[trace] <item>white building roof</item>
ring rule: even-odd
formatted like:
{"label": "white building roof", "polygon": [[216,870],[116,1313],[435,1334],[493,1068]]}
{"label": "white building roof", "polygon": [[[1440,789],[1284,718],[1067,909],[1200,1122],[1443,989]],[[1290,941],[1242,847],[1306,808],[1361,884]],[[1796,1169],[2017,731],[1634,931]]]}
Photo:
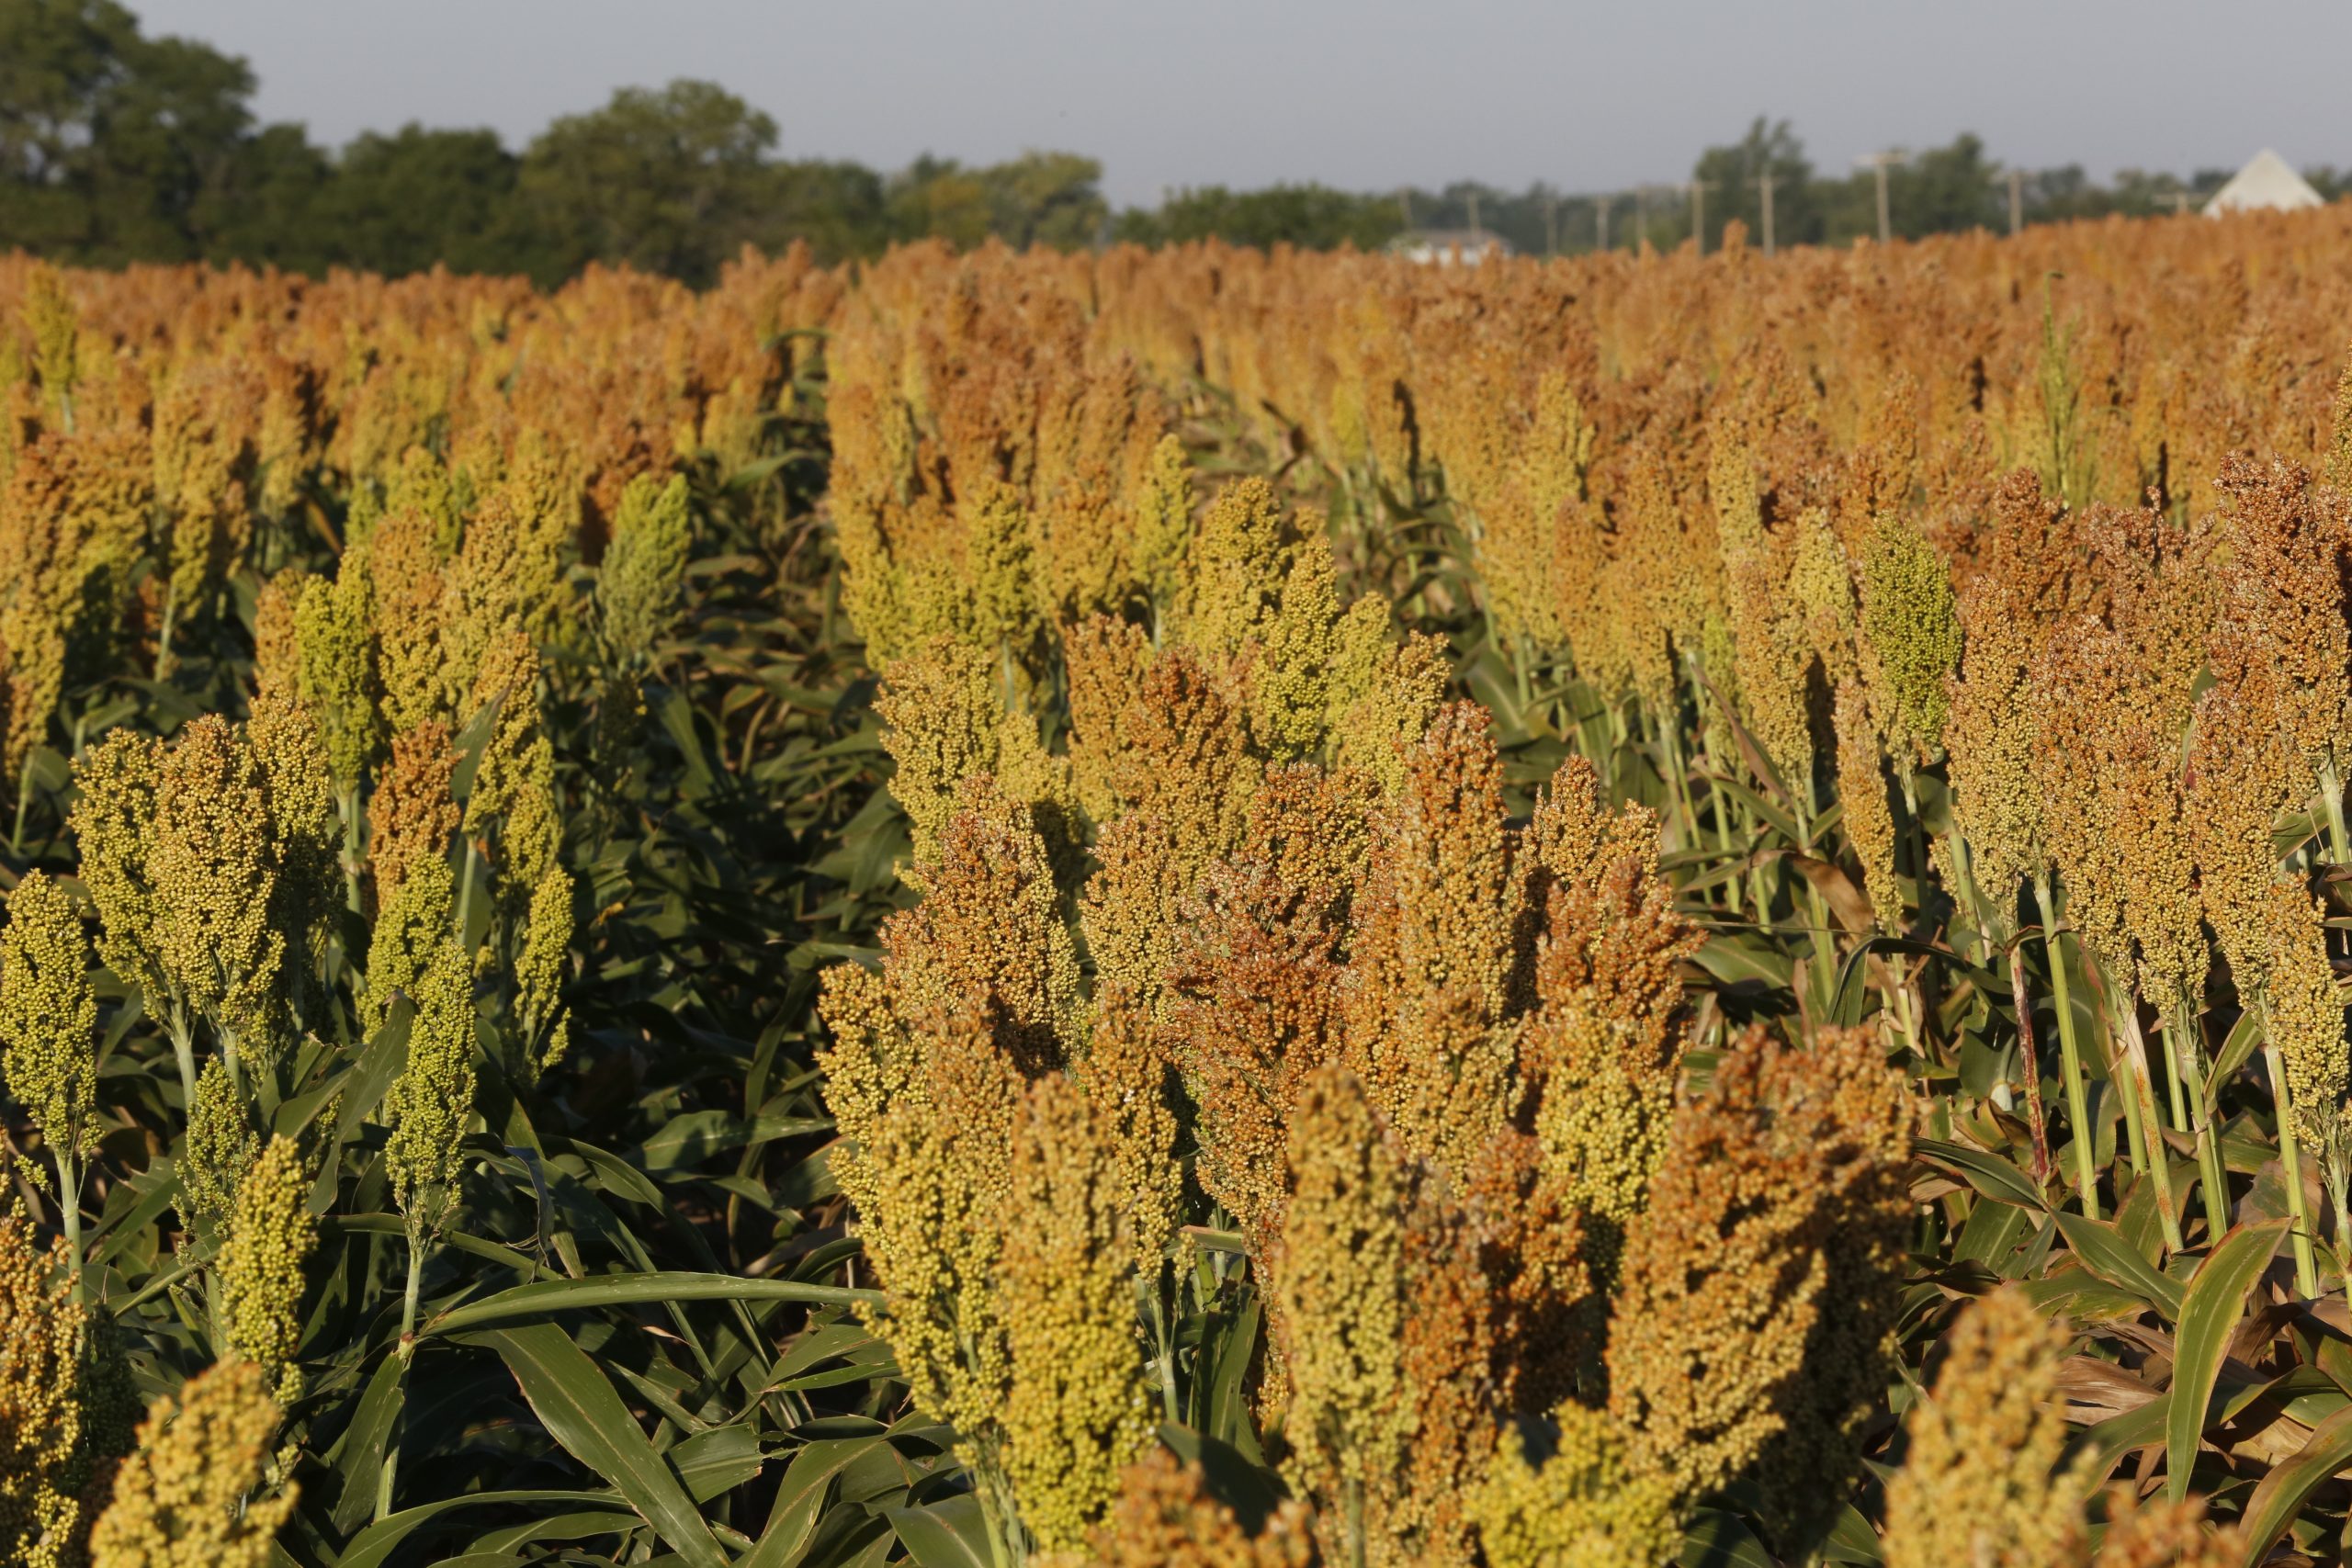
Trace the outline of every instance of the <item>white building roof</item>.
{"label": "white building roof", "polygon": [[2323,206],[2324,198],[2273,150],[2263,149],[2210,200],[2203,210],[2208,217],[2218,217],[2232,211],[2258,210],[2289,210]]}

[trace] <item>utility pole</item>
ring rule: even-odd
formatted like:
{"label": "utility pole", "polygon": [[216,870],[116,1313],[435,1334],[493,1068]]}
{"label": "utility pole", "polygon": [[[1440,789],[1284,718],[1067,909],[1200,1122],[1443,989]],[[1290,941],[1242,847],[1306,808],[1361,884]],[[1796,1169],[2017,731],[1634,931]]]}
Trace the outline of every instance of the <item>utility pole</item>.
{"label": "utility pole", "polygon": [[1703,217],[1704,209],[1704,192],[1714,187],[1714,182],[1694,179],[1687,184],[1691,206],[1691,225],[1696,253],[1703,255],[1705,234]]}
{"label": "utility pole", "polygon": [[1652,186],[1643,186],[1636,189],[1636,247],[1645,246],[1648,243],[1646,220]]}
{"label": "utility pole", "polygon": [[2191,194],[2185,190],[2177,190],[2171,194],[2176,216],[2185,216],[2188,213],[2192,198]]}
{"label": "utility pole", "polygon": [[1774,214],[1773,193],[1775,179],[1768,168],[1757,180],[1760,194],[1761,239],[1765,255],[1770,259],[1775,254]]}
{"label": "utility pole", "polygon": [[1557,195],[1546,185],[1544,189],[1544,203],[1545,224],[1545,254],[1548,258],[1557,254]]}
{"label": "utility pole", "polygon": [[1605,252],[1610,248],[1609,221],[1611,209],[1614,199],[1613,196],[1602,195],[1593,197],[1596,218],[1597,250]]}
{"label": "utility pole", "polygon": [[1474,187],[1466,196],[1468,227],[1474,236],[1481,232],[1479,219],[1477,193]]}
{"label": "utility pole", "polygon": [[1888,187],[1888,168],[1905,162],[1905,155],[1899,152],[1887,151],[1856,158],[1856,167],[1871,167],[1875,171],[1876,191],[1876,212],[1879,243],[1883,246],[1891,242],[1891,229]]}
{"label": "utility pole", "polygon": [[2022,170],[2013,167],[2007,171],[2009,229],[2011,236],[2018,234],[2022,227]]}

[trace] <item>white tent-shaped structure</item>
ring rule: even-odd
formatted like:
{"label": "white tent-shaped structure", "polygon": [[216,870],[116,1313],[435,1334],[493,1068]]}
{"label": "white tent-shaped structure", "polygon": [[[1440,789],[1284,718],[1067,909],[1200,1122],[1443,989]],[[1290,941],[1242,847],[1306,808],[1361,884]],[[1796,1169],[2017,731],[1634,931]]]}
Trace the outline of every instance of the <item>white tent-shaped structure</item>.
{"label": "white tent-shaped structure", "polygon": [[2318,207],[2325,204],[2317,191],[2272,150],[2263,149],[2210,200],[2203,209],[2207,217],[2219,217],[2234,211],[2290,210]]}

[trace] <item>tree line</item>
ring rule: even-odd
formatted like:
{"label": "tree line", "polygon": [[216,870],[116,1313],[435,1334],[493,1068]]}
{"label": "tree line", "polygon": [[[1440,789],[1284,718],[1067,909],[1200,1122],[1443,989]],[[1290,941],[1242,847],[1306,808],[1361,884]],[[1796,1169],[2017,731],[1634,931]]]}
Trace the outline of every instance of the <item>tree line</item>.
{"label": "tree line", "polygon": [[[1216,237],[1238,244],[1377,248],[1411,229],[1486,229],[1532,254],[1687,242],[1695,219],[1710,249],[1734,218],[1759,234],[1768,175],[1778,243],[1835,243],[1876,231],[1875,175],[1816,171],[1788,123],[1757,119],[1741,141],[1704,151],[1689,183],[1571,196],[1541,183],[1517,192],[1464,181],[1436,191],[1351,192],[1306,182],[1244,191],[1216,185],[1169,192],[1158,206],[1114,211],[1101,191],[1097,159],[1050,150],[985,166],[930,156],[887,174],[851,161],[780,159],[774,119],[717,85],[688,80],[616,91],[602,107],[557,118],[517,151],[490,130],[404,127],[325,150],[299,125],[258,121],[249,65],[198,41],[147,35],[119,0],[0,0],[0,251],[19,248],[83,265],[233,260],[315,274],[338,265],[401,275],[435,266],[560,279],[592,261],[625,262],[703,285],[745,243],[774,251],[804,241],[825,261],[876,255],[894,243],[935,236],[966,247],[988,239],[1070,248],[1123,240],[1156,244]],[[2007,223],[2007,174],[1973,134],[1889,170],[1890,228],[1905,236]],[[2186,179],[2129,171],[2102,185],[2075,166],[2026,174],[2018,190],[2025,221],[2165,211],[2215,189],[2229,171],[2202,171]],[[2332,197],[2352,180],[2322,168],[2307,173]]]}

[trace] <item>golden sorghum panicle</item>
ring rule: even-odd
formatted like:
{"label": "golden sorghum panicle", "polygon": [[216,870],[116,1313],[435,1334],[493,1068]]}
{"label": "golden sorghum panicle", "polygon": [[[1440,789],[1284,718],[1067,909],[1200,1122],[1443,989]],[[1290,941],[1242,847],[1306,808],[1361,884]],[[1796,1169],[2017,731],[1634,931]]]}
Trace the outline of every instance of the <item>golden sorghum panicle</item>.
{"label": "golden sorghum panicle", "polygon": [[628,483],[612,524],[612,536],[597,570],[596,595],[605,641],[616,656],[625,660],[649,659],[673,619],[694,536],[686,479],[679,474],[663,485],[651,475],[639,475]]}
{"label": "golden sorghum panicle", "polygon": [[2176,1503],[2160,1497],[2141,1501],[2129,1486],[2118,1486],[2109,1490],[2108,1525],[2090,1561],[2090,1568],[2235,1568],[2247,1560],[2246,1540],[2236,1526],[2213,1527],[2208,1522],[2206,1498],[2193,1495]]}
{"label": "golden sorghum panicle", "polygon": [[2271,839],[2279,813],[2307,795],[2312,782],[2275,723],[2270,695],[2278,672],[2267,660],[2254,660],[2218,679],[2199,701],[2188,767],[2187,809],[2203,915],[2242,994],[2257,985],[2269,961],[2266,906],[2279,874],[2279,859]]}
{"label": "golden sorghum panicle", "polygon": [[1283,1194],[1283,1159],[1291,1111],[1306,1075],[1329,1060],[1336,1047],[1340,942],[1369,839],[1370,780],[1295,764],[1270,770],[1250,811],[1248,842],[1241,855],[1209,867],[1175,934],[1164,1036],[1198,1103],[1199,1145],[1195,1173],[1204,1190],[1238,1221],[1255,1245],[1268,1238]]}
{"label": "golden sorghum panicle", "polygon": [[257,690],[300,691],[301,654],[296,623],[297,607],[314,576],[304,568],[288,566],[273,574],[256,594],[254,619],[254,682]]}
{"label": "golden sorghum panicle", "polygon": [[1374,1562],[1449,1568],[1468,1568],[1475,1559],[1466,1500],[1491,1450],[1497,1411],[1510,1407],[1498,1371],[1498,1324],[1504,1303],[1489,1269],[1492,1233],[1455,1201],[1453,1190],[1437,1168],[1424,1164],[1412,1171],[1405,1197],[1407,1308],[1399,1357],[1413,1434],[1400,1462],[1392,1498],[1373,1493]]}
{"label": "golden sorghum panicle", "polygon": [[2327,483],[2337,490],[2352,494],[2352,360],[2348,360],[2337,379],[2329,445],[2324,466],[2323,476]]}
{"label": "golden sorghum panicle", "polygon": [[1547,1186],[1557,1202],[1584,1214],[1595,1250],[1590,1259],[1606,1280],[1613,1274],[1616,1239],[1642,1205],[1665,1146],[1687,1036],[1679,966],[1699,946],[1703,934],[1674,908],[1672,886],[1657,869],[1658,830],[1655,815],[1632,803],[1612,815],[1604,808],[1597,770],[1584,759],[1570,759],[1539,798],[1527,835],[1525,909],[1543,922],[1531,980],[1534,1005],[1521,1043],[1522,1070],[1535,1077],[1538,1093],[1533,1122]]}
{"label": "golden sorghum panicle", "polygon": [[[987,1467],[1001,1466],[1011,1373],[1005,1309],[996,1280],[1003,1230],[972,1217],[1003,1213],[1011,1195],[1011,1146],[1025,1086],[1021,1073],[994,1043],[983,1021],[967,1012],[920,1027],[911,1047],[916,1068],[902,1095],[865,1125],[856,1158],[860,1235],[887,1302],[874,1326],[890,1346],[918,1407],[953,1425],[967,1461]],[[829,1074],[841,1051],[827,1057]]]}
{"label": "golden sorghum panicle", "polygon": [[1165,1449],[1155,1447],[1125,1472],[1118,1495],[1103,1522],[1091,1534],[1084,1568],[1315,1568],[1318,1562],[1311,1520],[1303,1504],[1285,1500],[1262,1520],[1260,1531],[1250,1534],[1230,1506],[1212,1496],[1199,1464],[1181,1465]]}
{"label": "golden sorghum panicle", "polygon": [[1283,1429],[1291,1452],[1283,1466],[1294,1486],[1330,1508],[1351,1495],[1366,1496],[1390,1488],[1416,1426],[1403,1360],[1408,1297],[1406,1209],[1410,1180],[1404,1157],[1354,1075],[1332,1066],[1316,1070],[1305,1084],[1288,1134],[1289,1191],[1279,1240],[1267,1258],[1273,1325],[1290,1378],[1290,1400]]}
{"label": "golden sorghum panicle", "polygon": [[433,522],[422,513],[406,509],[385,516],[364,544],[377,593],[376,626],[379,676],[384,689],[385,713],[396,736],[429,719],[449,717],[452,702],[446,676],[442,633],[447,615],[445,558],[435,540]]}
{"label": "golden sorghum panicle", "polygon": [[[70,897],[55,881],[40,871],[28,872],[7,898],[7,925],[0,936],[0,1069],[10,1095],[29,1113],[62,1165],[96,1150],[96,998],[89,975],[92,960],[89,939]],[[60,1192],[61,1201],[77,1202],[78,1194]]]}
{"label": "golden sorghum panicle", "polygon": [[1119,1153],[1110,1116],[1067,1078],[1051,1075],[1032,1084],[1013,1137],[1009,1209],[983,1223],[1001,1224],[1005,1235],[1000,1267],[1012,1379],[1002,1416],[1007,1435],[1007,1463],[1024,1525],[1045,1550],[1074,1550],[1116,1495],[1121,1472],[1141,1454],[1151,1435],[1136,1313],[1134,1259],[1125,1230]]}
{"label": "golden sorghum panicle", "polygon": [[1315,889],[1295,886],[1261,863],[1213,866],[1182,930],[1171,967],[1167,1034],[1199,1105],[1200,1144],[1195,1173],[1202,1187],[1256,1244],[1271,1235],[1283,1196],[1282,1158],[1294,1110],[1306,1075],[1326,1063],[1336,1048],[1340,930]]}
{"label": "golden sorghum panicle", "polygon": [[1114,787],[1114,774],[1126,746],[1123,725],[1154,657],[1145,628],[1108,615],[1091,616],[1064,628],[1062,636],[1066,699],[1069,720],[1068,758],[1073,793],[1078,805],[1096,825],[1107,823],[1126,807]]}
{"label": "golden sorghum panicle", "polygon": [[2224,600],[2214,650],[2215,674],[2226,680],[2239,669],[2259,671],[2269,723],[2277,727],[2296,753],[2299,793],[2310,789],[2319,769],[2333,764],[2341,782],[2352,759],[2352,624],[2348,624],[2344,576],[2352,567],[2352,520],[2346,516],[2346,495],[2312,489],[2307,470],[2282,463],[2259,464],[2240,455],[2224,462],[2218,486],[2225,503],[2222,518],[2228,558],[2219,576]]}
{"label": "golden sorghum panicle", "polygon": [[2201,996],[2210,958],[2196,887],[2192,835],[2182,789],[2180,735],[2149,694],[2158,682],[2127,640],[2086,616],[2061,626],[2047,644],[2035,676],[2050,849],[2067,879],[2069,915],[2095,952],[2162,1013],[2181,1000]]}
{"label": "golden sorghum panicle", "polygon": [[1215,665],[1237,656],[1276,610],[1292,556],[1280,502],[1268,481],[1252,476],[1233,483],[1209,505],[1187,554],[1184,576],[1168,626],[1178,638]]}
{"label": "golden sorghum panicle", "polygon": [[185,1203],[180,1212],[189,1229],[215,1231],[232,1210],[239,1188],[258,1155],[261,1143],[253,1126],[245,1099],[238,1093],[223,1059],[210,1057],[198,1076],[195,1100],[187,1110],[186,1136],[179,1164],[180,1190]]}
{"label": "golden sorghum panicle", "polygon": [[1866,674],[1879,723],[1902,768],[1929,760],[1939,751],[1950,704],[1948,680],[1960,664],[1962,647],[1961,624],[1950,570],[1938,552],[1894,513],[1884,513],[1874,522],[1862,559],[1860,618]]}
{"label": "golden sorghum panicle", "polygon": [[1666,1476],[1685,1506],[1764,1461],[1768,1495],[1802,1478],[1823,1503],[1838,1475],[1792,1476],[1783,1459],[1800,1450],[1849,1467],[1857,1456],[1835,1453],[1846,1401],[1869,1372],[1882,1389],[1901,1237],[1889,1249],[1889,1200],[1900,1203],[1908,1138],[1905,1096],[1867,1031],[1826,1031],[1808,1047],[1783,1046],[1756,1030],[1718,1062],[1705,1097],[1679,1110],[1645,1208],[1630,1228],[1609,1350],[1610,1407],[1634,1439],[1640,1466]]}
{"label": "golden sorghum panicle", "polygon": [[444,940],[451,934],[454,918],[454,874],[446,857],[435,856],[419,861],[382,906],[374,923],[367,960],[366,983],[357,999],[362,1035],[372,1037],[387,1020],[395,997],[404,992],[413,995]]}
{"label": "golden sorghum panicle", "polygon": [[1331,684],[1339,651],[1335,633],[1340,621],[1333,558],[1319,517],[1304,521],[1306,536],[1293,553],[1276,604],[1261,624],[1247,660],[1250,732],[1259,752],[1279,761],[1320,751],[1332,703]]}
{"label": "golden sorghum panicle", "polygon": [[425,721],[392,739],[389,765],[382,771],[368,806],[368,855],[379,910],[392,904],[410,872],[428,859],[447,860],[451,836],[459,828],[460,811],[450,792],[458,756],[451,744],[447,724],[436,719]]}
{"label": "golden sorghum panicle", "polygon": [[2307,1150],[2327,1147],[2342,1122],[2347,1092],[2352,1092],[2352,1051],[2345,1033],[2345,1009],[2328,952],[2324,908],[2300,886],[2275,884],[2260,907],[2266,948],[2262,995],[2266,1030],[2286,1069],[2297,1134]]}
{"label": "golden sorghum panicle", "polygon": [[0,643],[7,648],[5,743],[0,743],[0,765],[15,779],[31,748],[44,741],[69,674],[69,661],[106,658],[123,637],[134,571],[144,549],[154,503],[143,433],[131,426],[78,437],[48,432],[19,452],[0,501],[0,579],[11,591],[0,604]]}
{"label": "golden sorghum panicle", "polygon": [[1034,518],[1016,488],[992,481],[957,501],[964,534],[965,572],[931,580],[951,589],[959,603],[941,613],[939,619],[955,626],[957,637],[996,659],[1024,666],[1032,657],[1044,620],[1036,597],[1041,589]]}
{"label": "golden sorghum panicle", "polygon": [[477,676],[464,694],[464,715],[469,725],[495,711],[465,809],[464,829],[477,840],[487,836],[492,819],[512,812],[518,797],[536,785],[534,747],[545,737],[539,691],[541,668],[537,647],[518,622],[510,622],[484,642]]}
{"label": "golden sorghum panicle", "polygon": [[1673,1490],[1664,1480],[1635,1469],[1623,1437],[1608,1413],[1571,1402],[1553,1412],[1558,1434],[1550,1455],[1538,1463],[1530,1459],[1519,1430],[1506,1427],[1480,1482],[1467,1502],[1488,1568],[1619,1568],[1668,1562],[1679,1539]]}
{"label": "golden sorghum panicle", "polygon": [[413,1239],[437,1232],[457,1203],[462,1141],[474,1107],[476,1075],[473,1060],[476,1019],[470,965],[454,940],[443,937],[413,987],[415,1013],[411,1025],[406,1066],[386,1096],[385,1113],[391,1129],[384,1157],[396,1204],[406,1218]]}
{"label": "golden sorghum panicle", "polygon": [[571,942],[575,930],[572,877],[563,867],[550,865],[531,896],[522,947],[514,961],[515,1006],[523,1022],[529,1071],[539,1074],[559,1062],[568,1050],[570,1024],[562,995]]}
{"label": "golden sorghum panicle", "polygon": [[1804,618],[1790,593],[1791,552],[1787,538],[1766,532],[1753,457],[1743,438],[1726,430],[1713,434],[1709,478],[1727,586],[1735,661],[1732,669],[1747,725],[1786,784],[1804,797],[1809,787],[1814,752],[1807,705],[1806,682],[1813,657]]}
{"label": "golden sorghum panicle", "polygon": [[1038,742],[1035,722],[1024,712],[1007,710],[998,690],[995,657],[989,651],[941,637],[920,643],[893,662],[874,706],[887,725],[883,743],[895,763],[890,791],[908,817],[917,886],[939,856],[941,833],[955,812],[962,782],[978,773],[992,773],[1007,795],[1043,808],[1043,827],[1067,838],[1068,793],[1058,766]]}
{"label": "golden sorghum panicle", "polygon": [[939,861],[923,901],[884,922],[885,971],[894,1010],[907,1022],[977,1009],[999,1045],[1027,1077],[1071,1061],[1082,1045],[1082,1011],[1076,952],[1045,847],[1028,805],[1007,799],[987,774],[965,781],[956,811],[944,827]]}
{"label": "golden sorghum panicle", "polygon": [[341,869],[341,831],[330,762],[311,712],[287,694],[265,694],[255,698],[243,735],[258,762],[267,807],[271,855],[277,867],[271,917],[288,944],[283,996],[299,1010],[310,1008],[320,979],[331,927],[345,906],[345,884]]}
{"label": "golden sorghum panicle", "polygon": [[1962,1562],[1984,1568],[2062,1568],[2085,1557],[2079,1484],[2056,1472],[2068,1435],[2056,1374],[2070,1337],[2064,1328],[2044,1319],[2019,1290],[2011,1286],[1979,1299],[1963,1312],[1946,1339],[1949,1353],[1930,1395],[1911,1415],[1909,1457],[1887,1486],[1887,1527],[1883,1541],[1887,1568],[1939,1568]]}
{"label": "golden sorghum panicle", "polygon": [[1781,1389],[1776,1401],[1786,1426],[1768,1441],[1756,1472],[1763,1494],[1759,1517],[1786,1557],[1829,1528],[1860,1469],[1862,1432],[1899,1374],[1896,1335],[1903,1306],[1914,1213],[1908,1191],[1915,1104],[1900,1074],[1888,1067],[1883,1038],[1876,1030],[1819,1028],[1804,1051],[1801,1068],[1783,1067],[1774,1096],[1778,1135],[1801,1141],[1812,1163],[1813,1235],[1826,1266],[1825,1281],[1801,1376]]}
{"label": "golden sorghum panicle", "polygon": [[19,310],[34,346],[34,369],[45,398],[54,411],[68,408],[80,377],[80,321],[78,310],[66,290],[62,274],[52,265],[38,265],[28,279]]}
{"label": "golden sorghum panicle", "polygon": [[384,709],[376,662],[374,593],[366,551],[347,553],[334,579],[313,578],[303,590],[294,614],[300,660],[299,693],[318,722],[337,790],[347,795],[356,791],[385,742]]}
{"label": "golden sorghum panicle", "polygon": [[1788,589],[1803,622],[1805,638],[1825,676],[1832,684],[1850,678],[1859,671],[1857,608],[1852,570],[1826,511],[1814,507],[1796,521]]}
{"label": "golden sorghum panicle", "polygon": [[1153,1043],[1144,1017],[1118,998],[1097,997],[1093,1027],[1080,1074],[1087,1093],[1107,1122],[1116,1162],[1115,1173],[1135,1270],[1147,1284],[1156,1286],[1182,1217],[1183,1173],[1175,1153],[1178,1130],[1169,1065]]}
{"label": "golden sorghum panicle", "polygon": [[13,1203],[0,1220],[0,1559],[38,1568],[83,1568],[87,1532],[111,1480],[107,1461],[129,1449],[130,1421],[136,1413],[127,1374],[97,1311],[74,1300],[74,1281],[60,1253],[39,1250],[23,1210]]}
{"label": "golden sorghum panicle", "polygon": [[1130,504],[1136,525],[1128,547],[1130,561],[1152,604],[1162,613],[1174,603],[1181,587],[1183,564],[1193,537],[1194,499],[1189,458],[1180,437],[1169,433],[1159,440],[1143,472],[1132,482]]}
{"label": "golden sorghum panicle", "polygon": [[152,845],[146,862],[155,900],[153,933],[160,970],[172,990],[224,1029],[240,1033],[256,1028],[277,985],[288,942],[272,919],[279,874],[271,842],[268,787],[254,749],[235,727],[217,715],[190,722],[164,755],[156,788]]}
{"label": "golden sorghum panicle", "polygon": [[247,1360],[222,1362],[189,1381],[177,1398],[161,1401],[138,1428],[137,1449],[117,1475],[113,1497],[91,1536],[91,1568],[264,1568],[272,1559],[272,1540],[293,1510],[297,1488],[288,1481],[273,1497],[253,1497],[265,1477],[280,1417],[263,1369]]}
{"label": "golden sorghum panicle", "polygon": [[228,571],[245,552],[253,526],[245,486],[252,466],[251,431],[258,417],[259,382],[241,383],[232,373],[201,371],[181,375],[160,394],[153,410],[151,434],[153,479],[167,558],[164,636],[175,619],[193,618],[209,607]]}
{"label": "golden sorghum panicle", "polygon": [[1959,677],[1949,683],[1951,701],[1945,730],[1955,833],[1967,846],[1976,886],[2000,920],[2010,919],[2026,880],[2044,874],[2048,863],[2032,667],[2035,661],[2034,628],[2024,605],[1997,580],[1980,580],[1961,604],[1966,637]]}
{"label": "golden sorghum panicle", "polygon": [[148,861],[153,843],[164,748],[157,740],[119,728],[84,752],[73,770],[76,796],[69,819],[79,849],[81,878],[100,917],[99,955],[115,976],[141,988],[153,1013],[164,1016],[173,1001],[158,956],[157,900]]}
{"label": "golden sorghum panicle", "polygon": [[1863,871],[1865,892],[1882,930],[1899,932],[1904,924],[1904,905],[1895,863],[1895,831],[1878,735],[1860,683],[1849,680],[1838,683],[1834,710],[1837,769],[1842,824],[1848,842]]}
{"label": "golden sorghum panicle", "polygon": [[1340,626],[1339,668],[1331,685],[1335,699],[1347,698],[1329,719],[1329,731],[1336,739],[1332,760],[1337,766],[1361,771],[1378,782],[1383,793],[1392,795],[1402,790],[1409,751],[1424,739],[1442,707],[1452,672],[1443,639],[1417,632],[1392,648],[1387,639],[1387,612],[1385,604],[1369,596],[1357,602]]}
{"label": "golden sorghum panicle", "polygon": [[1512,889],[1500,762],[1487,714],[1474,704],[1456,704],[1442,711],[1425,739],[1408,753],[1404,785],[1375,817],[1375,840],[1356,911],[1354,948],[1345,989],[1348,1058],[1416,1154],[1442,1161],[1458,1179],[1514,1114],[1514,1042],[1503,1028],[1513,951]]}
{"label": "golden sorghum panicle", "polygon": [[1247,752],[1242,718],[1188,649],[1171,649],[1153,663],[1122,724],[1128,749],[1114,763],[1113,786],[1129,808],[1100,833],[1093,852],[1101,869],[1089,880],[1081,902],[1081,919],[1101,982],[1156,1016],[1180,908],[1212,861],[1231,852],[1241,840],[1250,797],[1263,769]]}
{"label": "golden sorghum panicle", "polygon": [[305,1287],[304,1270],[317,1239],[317,1224],[307,1205],[310,1179],[296,1139],[273,1135],[240,1184],[226,1241],[218,1258],[227,1342],[238,1355],[262,1368],[277,1400],[288,1403],[300,1394],[304,1382],[297,1364],[302,1328],[300,1307]]}

